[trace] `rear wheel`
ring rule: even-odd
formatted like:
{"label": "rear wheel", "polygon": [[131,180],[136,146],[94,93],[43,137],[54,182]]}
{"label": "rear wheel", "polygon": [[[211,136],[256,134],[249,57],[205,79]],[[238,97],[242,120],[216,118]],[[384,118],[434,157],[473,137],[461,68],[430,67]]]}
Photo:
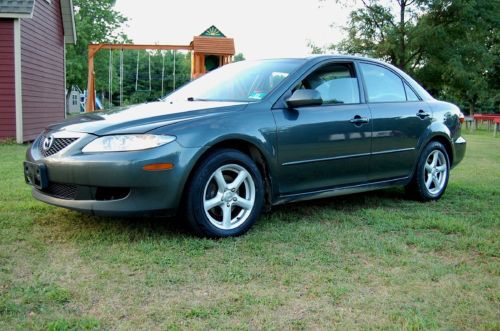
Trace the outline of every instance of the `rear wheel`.
{"label": "rear wheel", "polygon": [[412,180],[406,188],[408,193],[417,199],[423,201],[437,200],[442,196],[446,189],[449,177],[449,157],[445,148],[442,144],[436,141],[432,141],[426,146],[420,156],[414,176]]}
{"label": "rear wheel", "polygon": [[264,199],[262,177],[255,163],[246,155],[236,150],[224,149],[215,152],[205,159],[196,169],[190,182],[186,196],[187,201],[185,213],[190,226],[197,234],[212,237],[220,237],[237,236],[246,232],[255,222],[260,215]]}

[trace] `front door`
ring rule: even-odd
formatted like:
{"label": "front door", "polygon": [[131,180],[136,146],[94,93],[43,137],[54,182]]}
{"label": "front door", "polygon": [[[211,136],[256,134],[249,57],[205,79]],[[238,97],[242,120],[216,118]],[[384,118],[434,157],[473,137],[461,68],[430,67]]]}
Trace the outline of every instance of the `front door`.
{"label": "front door", "polygon": [[361,102],[359,84],[353,63],[330,63],[321,67],[305,77],[294,89],[314,89],[319,92],[323,100],[323,105],[291,109],[284,106],[273,110],[277,128],[279,172],[280,194],[288,194],[301,193],[357,184],[368,180],[368,169],[371,147],[371,115],[368,106]]}

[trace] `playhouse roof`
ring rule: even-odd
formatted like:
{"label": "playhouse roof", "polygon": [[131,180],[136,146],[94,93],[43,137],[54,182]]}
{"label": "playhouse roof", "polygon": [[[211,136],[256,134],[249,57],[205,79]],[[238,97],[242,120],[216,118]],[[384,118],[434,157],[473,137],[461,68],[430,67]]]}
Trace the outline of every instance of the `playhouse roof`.
{"label": "playhouse roof", "polygon": [[226,37],[216,26],[212,25],[201,34],[200,36],[213,37]]}
{"label": "playhouse roof", "polygon": [[192,48],[195,53],[199,53],[219,55],[234,55],[235,53],[234,38],[228,38],[216,27],[213,25],[207,29],[199,36],[193,37],[193,41],[191,43]]}

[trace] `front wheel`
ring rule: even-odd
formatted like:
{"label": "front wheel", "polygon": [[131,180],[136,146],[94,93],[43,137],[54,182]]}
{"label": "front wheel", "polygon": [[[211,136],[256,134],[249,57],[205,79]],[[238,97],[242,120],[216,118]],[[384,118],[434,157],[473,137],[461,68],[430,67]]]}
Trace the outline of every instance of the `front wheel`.
{"label": "front wheel", "polygon": [[215,152],[208,156],[196,169],[187,188],[185,212],[189,225],[197,234],[210,237],[220,237],[237,236],[246,232],[255,222],[261,212],[264,198],[262,178],[259,170],[253,161],[246,155],[236,150],[224,149]]}
{"label": "front wheel", "polygon": [[406,188],[408,193],[419,200],[423,201],[438,200],[444,193],[448,183],[450,166],[448,153],[443,145],[437,141],[433,141],[427,145],[421,153],[413,179]]}

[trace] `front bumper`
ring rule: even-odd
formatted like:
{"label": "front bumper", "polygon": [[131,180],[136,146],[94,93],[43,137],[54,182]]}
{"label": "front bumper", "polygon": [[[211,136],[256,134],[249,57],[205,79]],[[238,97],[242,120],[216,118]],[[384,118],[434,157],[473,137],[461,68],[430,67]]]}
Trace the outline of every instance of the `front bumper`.
{"label": "front bumper", "polygon": [[[32,189],[32,193],[35,198],[46,203],[91,214],[106,216],[131,216],[157,214],[174,214],[178,208],[184,185],[190,170],[191,161],[198,150],[193,148],[185,148],[174,142],[155,148],[141,151],[127,152],[93,153],[83,154],[80,149],[96,137],[92,135],[84,135],[74,143],[54,155],[43,157],[39,151],[37,139],[27,152],[27,161],[45,164],[50,188],[46,190]],[[171,163],[175,165],[173,169],[161,171],[144,171],[142,166],[153,163]],[[50,187],[70,187],[74,190],[71,195],[55,193]],[[106,195],[101,192],[112,192]]]}

